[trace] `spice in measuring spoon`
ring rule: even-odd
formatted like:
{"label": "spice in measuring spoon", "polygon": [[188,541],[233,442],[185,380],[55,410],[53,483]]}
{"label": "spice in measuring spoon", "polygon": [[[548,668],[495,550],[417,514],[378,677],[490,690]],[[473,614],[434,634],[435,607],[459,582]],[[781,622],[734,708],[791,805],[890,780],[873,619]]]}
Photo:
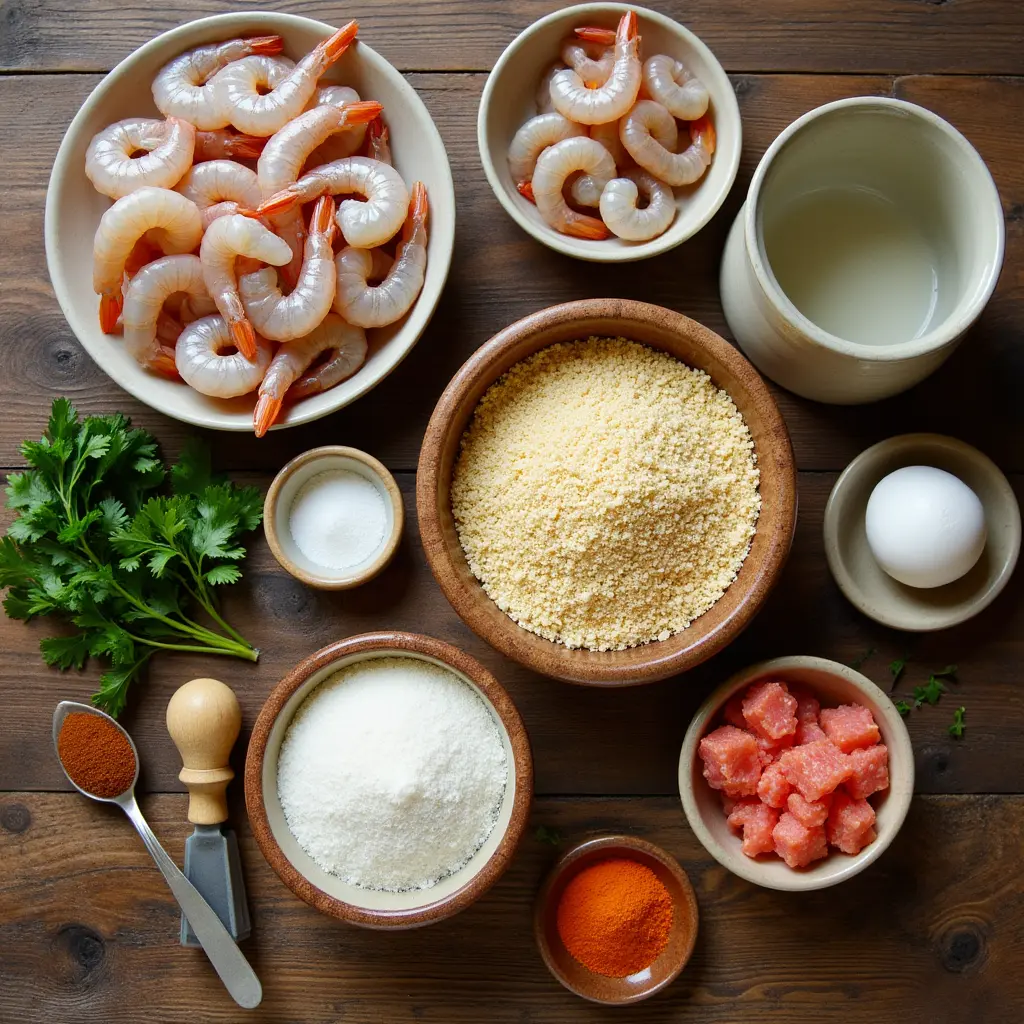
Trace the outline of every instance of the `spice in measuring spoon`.
{"label": "spice in measuring spoon", "polygon": [[111,799],[127,791],[134,782],[137,767],[135,754],[130,743],[121,731],[104,717],[86,712],[74,712],[65,717],[58,734],[57,746],[59,759],[71,780],[81,789],[94,796],[104,799]]}
{"label": "spice in measuring spoon", "polygon": [[386,507],[380,491],[370,480],[351,470],[328,470],[315,475],[300,488],[290,508],[288,524],[292,538],[302,554],[315,565],[337,570],[349,569],[364,562],[380,549],[385,540],[386,526]]}
{"label": "spice in measuring spoon", "polygon": [[569,953],[581,964],[597,974],[619,978],[630,976],[651,966],[667,945],[673,918],[672,898],[664,885],[650,868],[630,858],[612,857],[585,867],[568,882],[559,900],[556,919],[559,936]]}

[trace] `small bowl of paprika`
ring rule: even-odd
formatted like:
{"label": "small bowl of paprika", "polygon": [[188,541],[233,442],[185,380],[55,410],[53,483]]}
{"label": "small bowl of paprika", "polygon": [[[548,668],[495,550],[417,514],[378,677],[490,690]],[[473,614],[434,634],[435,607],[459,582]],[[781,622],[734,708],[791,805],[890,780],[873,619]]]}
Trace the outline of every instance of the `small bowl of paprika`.
{"label": "small bowl of paprika", "polygon": [[644,1000],[669,985],[680,973],[693,952],[698,928],[698,908],[694,891],[685,872],[671,855],[653,844],[631,836],[613,835],[588,840],[569,849],[553,867],[538,894],[534,918],[535,936],[543,960],[556,979],[569,990],[590,1001],[612,1005],[623,1005]]}

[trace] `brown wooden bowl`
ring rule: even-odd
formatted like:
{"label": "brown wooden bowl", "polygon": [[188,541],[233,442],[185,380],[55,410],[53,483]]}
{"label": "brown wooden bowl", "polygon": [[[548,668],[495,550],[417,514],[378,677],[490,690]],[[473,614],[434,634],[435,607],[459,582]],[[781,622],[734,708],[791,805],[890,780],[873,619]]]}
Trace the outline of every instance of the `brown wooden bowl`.
{"label": "brown wooden bowl", "polygon": [[[630,300],[596,299],[559,304],[521,319],[491,338],[459,370],[437,403],[426,430],[417,471],[417,510],[422,541],[431,571],[456,613],[480,636],[504,654],[538,672],[577,684],[621,686],[661,680],[692,668],[725,647],[749,624],[775,583],[791,548],[796,519],[796,472],[788,433],[778,407],[758,373],[739,351],[704,326],[669,309]],[[451,508],[450,485],[460,440],[484,391],[514,364],[549,345],[592,336],[625,337],[669,353],[683,362],[708,373],[715,385],[729,393],[750,430],[759,466],[762,507],[753,542],[738,576],[720,600],[686,629],[666,639],[620,651],[598,652],[568,648],[523,629],[497,607],[471,572],[459,540]]]}
{"label": "brown wooden bowl", "polygon": [[[693,888],[685,872],[671,855],[654,844],[627,835],[614,835],[588,840],[568,850],[554,866],[540,889],[535,906],[534,923],[535,937],[544,962],[556,979],[569,990],[590,1001],[614,1005],[633,1003],[647,998],[669,985],[680,973],[693,952],[698,929],[699,911]],[[672,926],[666,947],[650,967],[627,978],[614,978],[592,972],[573,957],[563,944],[557,929],[557,907],[565,887],[581,869],[598,861],[617,856],[627,857],[651,868],[671,895],[674,910]]]}
{"label": "brown wooden bowl", "polygon": [[[532,801],[533,779],[532,757],[526,729],[511,699],[491,673],[470,656],[447,643],[422,635],[390,631],[359,635],[332,643],[298,664],[271,692],[255,723],[247,753],[244,778],[246,804],[252,830],[261,851],[280,878],[298,896],[319,911],[355,925],[380,929],[406,929],[434,923],[465,909],[491,887],[509,865],[526,826]],[[464,867],[429,889],[396,893],[370,890],[351,885],[321,868],[301,847],[288,829],[277,793],[277,761],[281,743],[291,719],[312,690],[341,667],[360,660],[390,656],[414,657],[451,670],[477,691],[494,715],[505,745],[509,766],[509,779],[496,826],[485,844]]]}

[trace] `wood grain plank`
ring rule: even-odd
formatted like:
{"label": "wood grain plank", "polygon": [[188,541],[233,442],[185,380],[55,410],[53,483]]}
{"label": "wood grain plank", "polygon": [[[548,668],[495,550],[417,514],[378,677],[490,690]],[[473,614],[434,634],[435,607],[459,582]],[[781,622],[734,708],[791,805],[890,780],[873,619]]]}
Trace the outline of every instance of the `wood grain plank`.
{"label": "wood grain plank", "polygon": [[[1014,129],[1024,97],[1024,80],[945,78],[898,79],[849,76],[739,76],[733,79],[743,110],[745,139],[740,175],[723,209],[703,232],[684,246],[652,261],[619,267],[585,264],[552,252],[522,233],[503,212],[485,181],[476,149],[475,116],[483,75],[412,75],[446,142],[455,178],[459,214],[455,254],[449,281],[435,319],[407,361],[371,395],[324,421],[257,440],[247,436],[209,435],[219,464],[238,469],[277,467],[298,452],[329,439],[373,451],[394,469],[414,469],[426,421],[444,386],[464,360],[493,333],[527,313],[568,299],[616,295],[676,308],[728,336],[718,297],[718,265],[726,232],[741,203],[757,160],[784,125],[819,103],[851,95],[894,92],[933,106],[952,120],[982,149],[1000,189],[1007,218],[1006,266],[996,294],[981,321],[946,367],[906,394],[872,406],[845,408],[818,405],[774,388],[792,435],[800,468],[837,471],[866,446],[890,435],[915,430],[951,431],[982,448],[1007,470],[1024,470],[1024,413],[1017,397],[1024,382],[1024,355],[1018,342],[1024,328],[1024,141]],[[0,466],[17,465],[20,439],[39,432],[52,396],[67,393],[88,413],[123,409],[175,451],[192,429],[155,414],[117,388],[86,355],[71,334],[54,299],[46,272],[42,238],[43,205],[49,170],[65,126],[98,79],[91,75],[0,78],[0,163],[6,174],[0,200],[6,243],[0,250],[0,374],[4,380],[5,414],[0,420]]]}
{"label": "wood grain plank", "polygon": [[[687,827],[677,799],[546,799],[536,802],[532,825],[509,871],[490,892],[460,916],[425,930],[392,934],[352,929],[315,913],[285,889],[262,858],[240,816],[236,817],[255,933],[243,946],[264,983],[264,1003],[245,1020],[306,1023],[431,1021],[458,1024],[607,1020],[608,1013],[569,994],[546,972],[532,940],[531,914],[534,895],[556,852],[532,835],[538,823],[558,829],[567,844],[601,832],[629,831],[666,847],[686,868],[697,893],[702,919],[695,954],[684,974],[664,994],[629,1010],[630,1019],[657,1024],[684,1020],[704,1024],[742,1024],[746,1022],[864,1024],[902,1020],[932,1024],[1017,1024],[1024,967],[1024,901],[1019,884],[1019,852],[1024,839],[1024,799],[1017,797],[918,797],[896,842],[871,869],[836,888],[805,894],[778,893],[749,885],[713,863]],[[0,796],[0,855],[6,868],[0,887],[0,946],[4,951],[3,1020],[120,1024],[147,1018],[211,1024],[241,1019],[200,952],[177,947],[178,912],[161,878],[121,813],[70,795],[25,794]],[[143,801],[144,810],[173,857],[180,862],[186,833],[184,796],[162,796]]]}
{"label": "wood grain plank", "polygon": [[[650,686],[607,691],[569,685],[536,675],[495,652],[465,627],[442,597],[427,568],[418,537],[410,474],[398,477],[406,499],[407,529],[398,558],[380,577],[355,591],[331,594],[308,589],[278,568],[261,536],[252,546],[244,580],[228,592],[227,619],[263,650],[259,664],[175,654],[155,657],[148,681],[134,696],[124,721],[138,743],[143,763],[142,790],[180,791],[178,756],[164,728],[164,708],[176,687],[194,676],[214,674],[235,688],[244,712],[243,740],[235,748],[236,765],[241,768],[248,733],[271,687],[298,661],[335,639],[372,630],[394,628],[426,633],[452,643],[481,660],[507,688],[525,720],[534,753],[538,794],[671,794],[676,792],[676,766],[684,732],[701,699],[729,674],[756,661],[784,654],[811,653],[849,664],[874,649],[861,671],[888,687],[890,660],[908,655],[911,660],[898,691],[905,696],[933,670],[953,662],[960,665],[960,680],[940,705],[915,711],[907,722],[916,753],[918,792],[1024,792],[1024,690],[1019,684],[1024,651],[1024,578],[1020,573],[994,605],[974,621],[938,634],[913,636],[879,626],[852,609],[829,576],[823,553],[821,517],[834,474],[800,474],[800,519],[793,552],[779,585],[749,629],[724,652],[690,673]],[[99,673],[94,666],[81,675],[48,669],[38,656],[38,639],[55,631],[52,621],[23,624],[0,617],[0,707],[4,707],[4,727],[0,732],[0,790],[53,790],[70,788],[52,754],[49,736],[52,709],[60,699],[89,699]],[[946,733],[955,706],[962,703],[968,708],[966,738],[956,742]],[[1014,477],[1018,495],[1024,500],[1024,477]],[[268,477],[247,478],[265,487]]]}
{"label": "wood grain plank", "polygon": [[[1021,74],[1024,64],[1020,41],[1024,33],[1024,11],[1017,0],[860,0],[854,8],[840,0],[781,0],[753,5],[743,0],[665,0],[653,6],[696,31],[728,70],[904,73],[927,72]],[[402,70],[487,71],[513,36],[543,15],[566,5],[553,0],[509,0],[496,4],[481,0],[423,0],[411,6],[401,0],[374,0],[355,7],[335,0],[250,0],[247,9],[285,11],[339,24],[357,15],[364,39]],[[57,0],[4,0],[0,8],[0,70],[105,71],[156,34],[193,19],[238,8],[226,0],[183,0],[171,6],[154,7],[137,0],[80,0],[71,8]]]}

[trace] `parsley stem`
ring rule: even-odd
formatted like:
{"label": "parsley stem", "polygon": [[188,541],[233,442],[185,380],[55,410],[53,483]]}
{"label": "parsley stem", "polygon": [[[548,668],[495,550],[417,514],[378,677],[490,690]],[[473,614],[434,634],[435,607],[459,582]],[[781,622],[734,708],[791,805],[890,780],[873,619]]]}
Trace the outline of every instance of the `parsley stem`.
{"label": "parsley stem", "polygon": [[254,662],[258,660],[258,651],[251,648],[241,648],[225,638],[221,638],[224,645],[230,642],[231,646],[208,646],[166,643],[134,634],[128,633],[132,640],[140,644],[162,649],[239,657]]}

